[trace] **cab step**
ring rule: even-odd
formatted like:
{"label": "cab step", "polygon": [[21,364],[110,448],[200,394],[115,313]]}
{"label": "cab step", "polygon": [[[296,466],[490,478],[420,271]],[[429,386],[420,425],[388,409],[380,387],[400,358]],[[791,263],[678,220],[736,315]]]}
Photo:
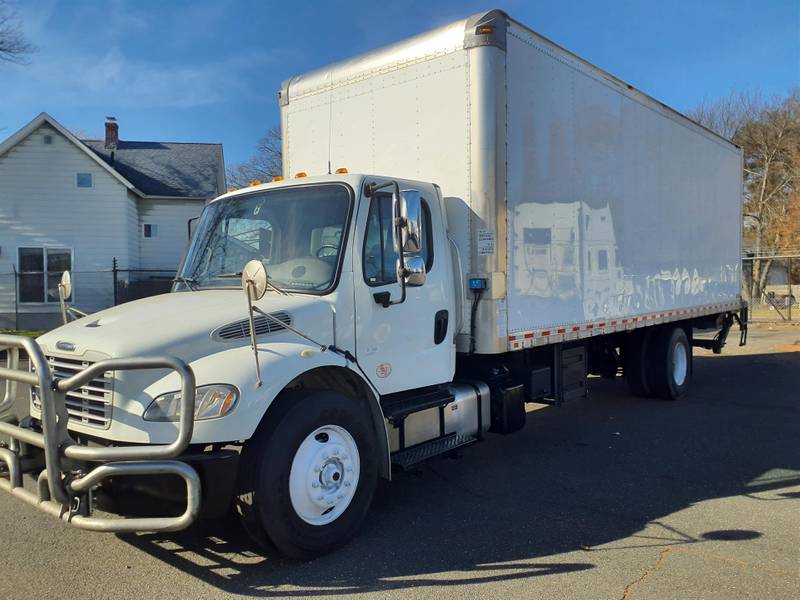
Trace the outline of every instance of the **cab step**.
{"label": "cab step", "polygon": [[455,433],[451,433],[427,442],[424,442],[403,450],[398,450],[392,454],[391,459],[393,464],[405,470],[412,466],[435,456],[447,453],[454,450],[471,444],[477,441],[476,437],[472,435],[464,435]]}
{"label": "cab step", "polygon": [[402,393],[385,396],[381,399],[381,406],[385,418],[395,425],[410,414],[437,407],[444,407],[455,399],[453,394],[447,388],[433,388],[426,390],[416,390],[411,393]]}

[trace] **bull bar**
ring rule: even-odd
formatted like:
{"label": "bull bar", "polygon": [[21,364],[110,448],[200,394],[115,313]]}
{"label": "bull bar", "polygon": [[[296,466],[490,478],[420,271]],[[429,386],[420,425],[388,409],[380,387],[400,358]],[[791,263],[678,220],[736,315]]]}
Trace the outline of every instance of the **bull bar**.
{"label": "bull bar", "polygon": [[[107,359],[97,362],[67,378],[54,378],[44,354],[35,340],[26,337],[0,334],[0,350],[7,351],[7,367],[0,367],[0,378],[6,379],[5,394],[0,403],[0,433],[10,438],[9,445],[0,448],[0,467],[5,466],[7,478],[0,472],[0,488],[44,511],[82,529],[117,533],[175,531],[186,528],[195,520],[200,510],[201,487],[199,475],[192,466],[175,459],[186,450],[191,440],[194,422],[195,378],[192,370],[183,360],[168,356]],[[84,385],[98,375],[110,371],[151,369],[168,368],[178,373],[181,379],[181,395],[177,437],[172,443],[164,445],[94,447],[78,444],[67,429],[68,417],[65,401],[65,394]],[[104,479],[113,476],[134,476],[139,475],[173,475],[181,477],[186,485],[186,509],[181,515],[172,517],[113,518],[92,516],[91,490]],[[2,415],[14,402],[18,382],[37,387],[41,402],[41,433],[31,428],[2,421]],[[26,444],[43,449],[45,468],[38,473],[35,493],[23,487],[23,473],[33,473],[41,467],[41,462],[28,460]],[[33,371],[19,370],[20,349],[28,354]],[[86,470],[91,463],[101,463]]]}

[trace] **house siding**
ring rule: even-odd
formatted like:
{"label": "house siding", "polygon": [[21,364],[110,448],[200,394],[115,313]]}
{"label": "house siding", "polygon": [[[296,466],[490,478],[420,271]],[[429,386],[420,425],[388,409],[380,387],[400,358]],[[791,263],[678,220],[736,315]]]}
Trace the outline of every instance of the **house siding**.
{"label": "house siding", "polygon": [[[96,273],[111,270],[112,258],[116,257],[120,268],[135,266],[138,262],[132,237],[135,231],[131,226],[136,207],[129,197],[127,188],[57,131],[45,123],[0,158],[0,327],[7,326],[14,313],[14,278],[10,274],[18,266],[17,247],[64,247],[73,249],[74,304],[84,310],[92,311],[109,305],[113,300],[113,288],[106,280],[111,273]],[[58,304],[19,304],[20,315],[48,315],[58,317]],[[76,187],[76,174],[80,173],[92,173],[93,188]],[[44,135],[52,135],[52,144],[44,144]],[[48,317],[39,317],[43,323]]]}
{"label": "house siding", "polygon": [[[187,226],[188,220],[199,216],[204,206],[204,200],[156,199],[145,198],[138,201],[139,213],[138,235],[139,243],[140,269],[156,269],[176,271],[188,241]],[[144,238],[143,227],[147,223],[157,225],[157,234],[151,238]]]}

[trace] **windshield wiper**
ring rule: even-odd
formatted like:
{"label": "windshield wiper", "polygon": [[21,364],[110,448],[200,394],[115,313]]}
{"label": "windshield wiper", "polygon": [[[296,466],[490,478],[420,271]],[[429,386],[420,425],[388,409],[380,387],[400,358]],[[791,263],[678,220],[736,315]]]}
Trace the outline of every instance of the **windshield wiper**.
{"label": "windshield wiper", "polygon": [[199,288],[198,284],[196,280],[188,277],[180,276],[182,275],[178,275],[171,281],[174,283],[179,282],[185,284],[190,290],[195,291]]}
{"label": "windshield wiper", "polygon": [[[222,273],[215,275],[214,278],[240,278],[242,275],[242,271],[237,272]],[[291,295],[286,291],[281,288],[268,280],[266,285],[278,293],[288,296]]]}

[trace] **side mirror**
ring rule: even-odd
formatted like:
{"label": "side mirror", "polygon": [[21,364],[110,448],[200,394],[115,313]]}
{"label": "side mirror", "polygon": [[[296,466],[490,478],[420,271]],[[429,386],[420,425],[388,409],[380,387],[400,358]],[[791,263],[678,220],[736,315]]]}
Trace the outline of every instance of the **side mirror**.
{"label": "side mirror", "polygon": [[403,275],[407,286],[423,286],[426,280],[426,267],[424,259],[420,256],[414,256],[410,257],[407,257]]}
{"label": "side mirror", "polygon": [[400,238],[403,248],[404,253],[414,254],[421,251],[422,222],[420,193],[415,190],[405,190],[400,193],[399,202],[399,210],[395,212],[401,217]]}

